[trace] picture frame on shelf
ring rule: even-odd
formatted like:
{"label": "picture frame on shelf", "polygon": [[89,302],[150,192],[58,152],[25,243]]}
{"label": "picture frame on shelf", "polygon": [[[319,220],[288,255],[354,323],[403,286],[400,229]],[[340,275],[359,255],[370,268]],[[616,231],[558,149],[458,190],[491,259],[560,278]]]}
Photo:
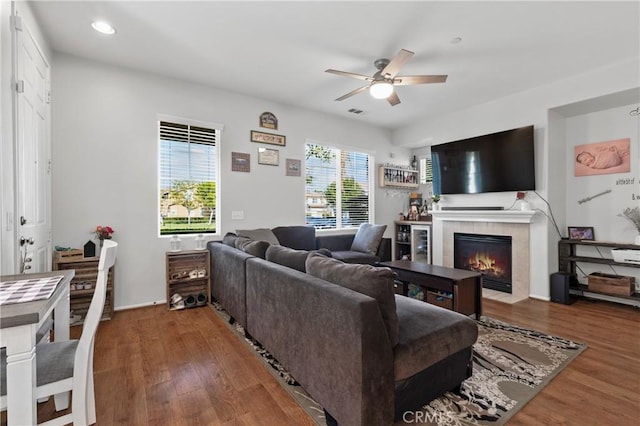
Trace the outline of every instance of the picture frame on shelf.
{"label": "picture frame on shelf", "polygon": [[276,149],[262,148],[258,148],[258,164],[275,166],[279,166],[279,151]]}
{"label": "picture frame on shelf", "polygon": [[569,239],[574,240],[593,241],[595,240],[594,233],[594,227],[574,226],[568,226],[568,233]]}

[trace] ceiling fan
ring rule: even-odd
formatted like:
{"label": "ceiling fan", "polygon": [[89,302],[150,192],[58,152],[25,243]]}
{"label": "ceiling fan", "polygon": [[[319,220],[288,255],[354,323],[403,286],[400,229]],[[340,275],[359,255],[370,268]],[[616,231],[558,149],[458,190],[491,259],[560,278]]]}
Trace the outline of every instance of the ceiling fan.
{"label": "ceiling fan", "polygon": [[369,89],[370,93],[374,98],[381,99],[386,98],[392,106],[399,104],[400,100],[393,87],[395,86],[412,85],[432,83],[443,83],[447,80],[447,75],[429,75],[399,76],[397,75],[406,62],[414,55],[414,52],[402,49],[391,60],[387,59],[379,59],[373,62],[378,71],[373,76],[369,76],[348,72],[331,69],[327,69],[326,72],[367,81],[370,83],[352,91],[336,99],[336,101],[341,101]]}

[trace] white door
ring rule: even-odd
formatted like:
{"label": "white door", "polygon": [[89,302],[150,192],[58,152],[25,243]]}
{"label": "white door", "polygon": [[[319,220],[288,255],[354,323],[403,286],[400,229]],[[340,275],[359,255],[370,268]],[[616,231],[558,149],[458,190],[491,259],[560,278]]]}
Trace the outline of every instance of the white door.
{"label": "white door", "polygon": [[23,272],[42,272],[51,270],[51,210],[50,206],[51,180],[51,166],[49,97],[50,71],[48,62],[38,47],[26,25],[19,17],[14,22],[15,37],[16,108],[16,219],[19,256],[18,271]]}

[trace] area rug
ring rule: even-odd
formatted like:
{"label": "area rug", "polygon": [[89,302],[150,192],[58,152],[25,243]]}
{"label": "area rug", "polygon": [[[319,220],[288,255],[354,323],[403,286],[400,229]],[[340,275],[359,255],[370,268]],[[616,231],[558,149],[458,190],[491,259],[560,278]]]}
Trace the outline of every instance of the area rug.
{"label": "area rug", "polygon": [[[393,425],[422,424],[444,426],[489,425],[502,426],[550,382],[553,378],[585,349],[587,345],[501,322],[484,316],[478,321],[479,337],[473,348],[473,375],[462,383],[460,394],[449,392],[416,411],[404,413],[403,418]],[[302,389],[291,375],[257,341],[245,336],[243,327],[235,323],[231,328],[241,337],[243,342],[253,349],[255,354],[267,364],[273,375],[318,425],[326,424],[322,408]],[[215,311],[228,323],[229,315],[218,305],[213,305]]]}

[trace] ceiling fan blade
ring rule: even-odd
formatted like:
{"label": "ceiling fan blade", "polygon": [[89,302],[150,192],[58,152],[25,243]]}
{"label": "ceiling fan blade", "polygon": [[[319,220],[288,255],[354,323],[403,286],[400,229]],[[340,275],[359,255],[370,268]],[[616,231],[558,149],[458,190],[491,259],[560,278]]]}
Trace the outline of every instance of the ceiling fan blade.
{"label": "ceiling fan blade", "polygon": [[391,106],[394,106],[400,103],[402,103],[401,102],[396,92],[394,91],[387,99]]}
{"label": "ceiling fan blade", "polygon": [[370,85],[366,85],[362,87],[361,87],[350,92],[334,100],[337,101],[341,101],[346,99],[350,97],[360,93],[366,90],[370,87]]}
{"label": "ceiling fan blade", "polygon": [[349,72],[347,72],[331,69],[326,69],[325,72],[343,76],[354,78],[367,81],[372,81],[373,79],[372,77],[360,74],[353,73]]}
{"label": "ceiling fan blade", "polygon": [[400,71],[404,65],[415,53],[404,49],[401,49],[398,53],[381,72],[381,75],[387,78],[393,79]]}
{"label": "ceiling fan blade", "polygon": [[393,85],[412,85],[432,83],[442,83],[446,82],[448,75],[418,75],[416,76],[399,76],[393,79]]}

